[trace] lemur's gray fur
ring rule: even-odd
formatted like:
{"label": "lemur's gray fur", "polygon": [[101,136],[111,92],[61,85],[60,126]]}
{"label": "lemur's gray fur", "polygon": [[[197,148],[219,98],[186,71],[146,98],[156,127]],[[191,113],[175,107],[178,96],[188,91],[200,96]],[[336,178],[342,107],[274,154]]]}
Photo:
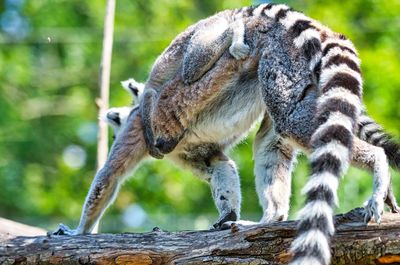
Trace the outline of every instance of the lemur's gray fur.
{"label": "lemur's gray fur", "polygon": [[[163,55],[159,57],[154,65],[148,80],[145,85],[146,89],[141,102],[140,107],[141,114],[144,125],[146,142],[151,156],[159,159],[163,158],[163,153],[169,153],[175,146],[178,141],[173,141],[169,143],[162,141],[158,143],[155,142],[152,122],[151,118],[157,100],[159,87],[175,75],[180,67],[184,83],[190,84],[196,81],[208,71],[225,50],[229,47],[229,52],[234,58],[239,60],[245,58],[249,52],[249,46],[244,43],[244,27],[243,16],[241,13],[233,14],[231,10],[227,10],[203,20],[190,27],[176,38]],[[160,151],[158,147],[163,147]]]}
{"label": "lemur's gray fur", "polygon": [[[176,63],[174,55],[188,51],[180,38],[194,29],[189,28],[158,58],[146,86],[157,90],[157,101],[151,117],[157,138],[171,137],[177,144],[166,157],[189,166],[193,166],[199,173],[210,177],[214,198],[223,221],[235,220],[239,216],[240,200],[239,180],[234,165],[224,154],[225,150],[246,135],[249,129],[260,116],[264,115],[264,125],[271,121],[273,125],[262,127],[257,134],[258,145],[254,147],[257,189],[264,212],[263,221],[271,222],[287,218],[288,202],[290,195],[291,162],[297,149],[310,153],[312,176],[303,190],[307,197],[306,204],[300,215],[299,234],[291,246],[295,256],[290,264],[328,264],[330,260],[329,240],[334,231],[332,215],[339,178],[347,169],[350,162],[374,169],[374,190],[366,208],[366,217],[379,221],[390,180],[386,156],[382,148],[371,145],[357,138],[354,134],[362,106],[360,97],[362,84],[358,58],[351,42],[302,14],[291,10],[285,5],[264,4],[259,6],[230,11],[232,15],[243,14],[246,43],[250,46],[250,55],[242,60],[236,60],[225,50],[210,69],[195,82],[188,85],[183,78],[185,74],[182,61]],[[72,231],[62,226],[60,232],[70,234],[88,233],[115,196],[124,178],[148,153],[143,133],[142,115],[134,109],[114,142],[105,166],[97,173],[86,200],[78,228]],[[172,117],[170,129],[162,121]],[[229,196],[232,192],[239,195],[235,201]]]}

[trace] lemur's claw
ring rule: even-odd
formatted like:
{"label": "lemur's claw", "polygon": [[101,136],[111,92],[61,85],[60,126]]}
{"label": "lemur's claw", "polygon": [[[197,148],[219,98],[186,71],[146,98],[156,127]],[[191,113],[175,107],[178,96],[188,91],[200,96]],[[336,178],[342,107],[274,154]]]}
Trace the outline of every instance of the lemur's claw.
{"label": "lemur's claw", "polygon": [[238,228],[243,228],[247,226],[250,226],[260,224],[259,222],[250,221],[246,220],[239,220],[235,221],[229,221],[222,224],[220,228],[222,230],[232,229],[233,226],[236,226]]}
{"label": "lemur's claw", "polygon": [[61,224],[59,224],[59,226],[57,230],[51,233],[53,235],[76,235],[76,234],[75,230],[70,229],[67,225]]}
{"label": "lemur's claw", "polygon": [[367,223],[373,217],[376,223],[379,224],[380,224],[381,220],[381,217],[383,213],[384,207],[384,200],[381,198],[371,197],[365,204],[365,213],[364,222]]}

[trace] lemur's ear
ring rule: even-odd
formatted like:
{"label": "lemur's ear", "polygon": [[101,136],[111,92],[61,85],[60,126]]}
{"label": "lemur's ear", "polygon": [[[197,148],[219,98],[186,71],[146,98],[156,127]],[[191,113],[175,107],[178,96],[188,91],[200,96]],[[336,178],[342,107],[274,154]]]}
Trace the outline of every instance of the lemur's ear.
{"label": "lemur's ear", "polygon": [[129,79],[124,81],[121,81],[121,83],[122,87],[130,93],[135,99],[136,100],[140,97],[143,92],[144,86],[144,84],[136,81],[132,78]]}

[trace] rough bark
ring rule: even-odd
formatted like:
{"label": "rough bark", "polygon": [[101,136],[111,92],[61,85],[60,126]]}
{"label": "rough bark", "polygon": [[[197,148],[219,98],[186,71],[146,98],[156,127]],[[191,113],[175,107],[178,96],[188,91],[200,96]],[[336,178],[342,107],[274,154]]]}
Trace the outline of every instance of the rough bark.
{"label": "rough bark", "polygon": [[[7,264],[37,264],[41,263],[50,264],[254,264],[286,264],[290,256],[288,249],[295,233],[296,222],[289,221],[266,225],[262,225],[250,227],[233,227],[229,230],[219,231],[153,232],[148,233],[102,234],[78,236],[22,237],[0,240],[0,262]],[[374,223],[364,224],[361,209],[356,209],[348,213],[336,216],[337,232],[332,243],[333,264],[400,264],[400,215],[386,213],[380,225]]]}

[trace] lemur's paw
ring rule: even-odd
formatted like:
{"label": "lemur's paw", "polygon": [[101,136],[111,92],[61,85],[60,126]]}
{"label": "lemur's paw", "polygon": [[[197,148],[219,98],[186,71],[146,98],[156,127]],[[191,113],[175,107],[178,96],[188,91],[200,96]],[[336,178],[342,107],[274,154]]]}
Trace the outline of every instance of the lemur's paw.
{"label": "lemur's paw", "polygon": [[234,210],[231,210],[231,211],[222,215],[212,227],[212,228],[217,229],[222,229],[222,225],[230,221],[234,222],[237,221],[238,217],[238,216]]}
{"label": "lemur's paw", "polygon": [[286,213],[275,212],[274,214],[269,213],[263,216],[261,220],[260,219],[260,223],[267,224],[276,223],[274,222],[279,222],[287,220],[288,216],[288,214]]}
{"label": "lemur's paw", "polygon": [[76,235],[78,234],[76,230],[70,229],[67,225],[61,224],[59,224],[59,226],[57,230],[49,234],[54,235]]}
{"label": "lemur's paw", "polygon": [[231,229],[233,225],[235,225],[240,228],[240,227],[244,227],[254,225],[256,225],[260,223],[246,220],[238,220],[236,221],[230,221],[226,222],[221,225],[220,229],[223,230]]}
{"label": "lemur's paw", "polygon": [[388,206],[392,213],[400,213],[400,208],[397,204],[396,199],[391,191],[390,191],[385,200],[385,204]]}
{"label": "lemur's paw", "polygon": [[383,213],[384,207],[384,202],[383,198],[377,198],[373,195],[364,205],[365,212],[364,221],[366,223],[368,223],[371,218],[373,217],[376,223],[380,225],[381,219],[381,217]]}
{"label": "lemur's paw", "polygon": [[250,54],[250,47],[246,44],[242,42],[235,42],[229,47],[229,51],[232,56],[237,60],[244,59]]}

